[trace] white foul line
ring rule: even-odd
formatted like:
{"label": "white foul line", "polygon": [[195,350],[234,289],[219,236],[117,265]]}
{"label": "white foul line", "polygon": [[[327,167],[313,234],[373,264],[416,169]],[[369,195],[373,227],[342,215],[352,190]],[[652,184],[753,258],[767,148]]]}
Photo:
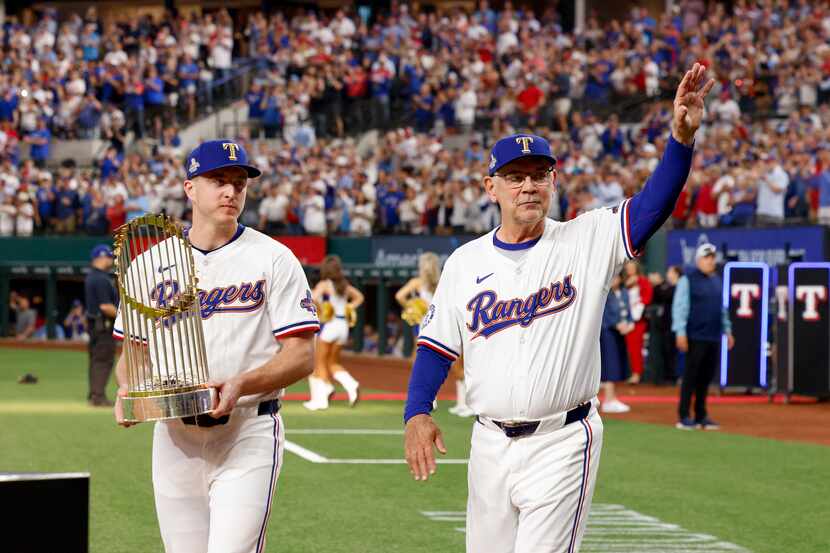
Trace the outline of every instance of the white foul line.
{"label": "white foul line", "polygon": [[309,435],[403,435],[405,431],[401,430],[360,429],[288,429],[286,434]]}
{"label": "white foul line", "polygon": [[312,463],[327,463],[329,460],[322,456],[295,443],[288,440],[285,440],[284,446],[287,451],[291,452]]}
{"label": "white foul line", "polygon": [[[310,462],[320,464],[342,464],[377,465],[406,464],[405,459],[350,459],[328,458],[301,446],[289,440],[285,440],[285,450],[289,451]],[[436,459],[437,464],[467,464],[468,459]]]}

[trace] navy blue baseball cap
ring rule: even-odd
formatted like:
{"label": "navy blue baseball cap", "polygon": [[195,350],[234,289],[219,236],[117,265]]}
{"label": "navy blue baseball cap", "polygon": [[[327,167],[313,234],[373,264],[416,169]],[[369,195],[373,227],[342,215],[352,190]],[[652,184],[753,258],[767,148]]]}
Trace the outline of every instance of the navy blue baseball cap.
{"label": "navy blue baseball cap", "polygon": [[517,159],[524,157],[541,157],[550,161],[551,165],[556,165],[556,158],[552,155],[550,145],[547,140],[537,135],[527,134],[515,134],[498,140],[491,150],[489,169],[489,175],[492,176],[503,166]]}
{"label": "navy blue baseball cap", "polygon": [[103,256],[114,257],[113,251],[108,245],[104,244],[99,244],[94,247],[91,251],[90,256],[91,260],[93,260]]}
{"label": "navy blue baseball cap", "polygon": [[230,139],[218,139],[204,142],[194,148],[185,161],[185,166],[188,180],[213,170],[228,167],[240,167],[245,170],[249,178],[255,178],[261,176],[261,171],[248,163],[248,157],[244,148],[236,142]]}

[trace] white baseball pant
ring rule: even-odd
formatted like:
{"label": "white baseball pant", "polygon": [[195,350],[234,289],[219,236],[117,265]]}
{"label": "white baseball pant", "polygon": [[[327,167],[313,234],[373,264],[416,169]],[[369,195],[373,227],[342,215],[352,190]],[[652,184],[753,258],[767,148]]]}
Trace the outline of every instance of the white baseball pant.
{"label": "white baseball pant", "polygon": [[157,423],[154,432],[152,467],[156,508],[162,538],[166,553],[261,553],[265,547],[265,534],[277,480],[282,466],[284,441],[284,426],[280,415],[276,413],[257,416],[257,406],[235,408],[227,424],[204,428],[184,424],[179,420]]}
{"label": "white baseball pant", "polygon": [[467,553],[577,553],[585,530],[598,470],[603,433],[603,424],[594,405],[587,417],[547,433],[538,433],[517,438],[508,438],[502,431],[478,422],[474,424],[468,474],[468,493],[466,536]]}

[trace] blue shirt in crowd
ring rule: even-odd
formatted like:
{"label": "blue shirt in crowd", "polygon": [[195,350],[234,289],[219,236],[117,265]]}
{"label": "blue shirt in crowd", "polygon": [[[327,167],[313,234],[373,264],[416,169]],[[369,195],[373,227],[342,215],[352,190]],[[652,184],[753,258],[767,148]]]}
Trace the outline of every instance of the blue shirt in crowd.
{"label": "blue shirt in crowd", "polygon": [[49,144],[51,137],[51,132],[45,128],[43,129],[36,129],[30,133],[31,136],[39,138],[45,138],[46,140],[45,144],[31,144],[30,157],[34,160],[45,160],[48,158],[50,145]]}
{"label": "blue shirt in crowd", "polygon": [[76,191],[69,189],[60,189],[55,191],[55,217],[60,220],[65,220],[75,215],[76,210],[81,207],[78,194]]}
{"label": "blue shirt in crowd", "polygon": [[165,98],[163,90],[164,86],[163,80],[159,77],[147,79],[144,91],[144,99],[147,105],[160,105],[164,104]]}

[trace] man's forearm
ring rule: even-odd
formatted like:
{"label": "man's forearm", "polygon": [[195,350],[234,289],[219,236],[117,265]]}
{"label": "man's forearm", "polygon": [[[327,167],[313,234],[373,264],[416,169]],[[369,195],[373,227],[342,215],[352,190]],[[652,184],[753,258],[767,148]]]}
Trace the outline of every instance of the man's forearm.
{"label": "man's forearm", "polygon": [[688,176],[691,166],[693,150],[676,139],[670,139],[665,151],[663,157],[641,191],[634,195],[629,203],[629,213],[631,240],[635,249],[639,250],[671,214]]}
{"label": "man's forearm", "polygon": [[101,312],[109,318],[114,319],[117,315],[117,311],[116,307],[112,304],[106,303],[108,304],[100,304],[99,308]]}
{"label": "man's forearm", "polygon": [[285,340],[284,348],[263,365],[252,371],[241,374],[241,395],[247,395],[267,392],[286,387],[308,376],[313,370],[314,345],[313,338],[301,338],[293,337]]}
{"label": "man's forearm", "polygon": [[116,382],[119,388],[126,388],[128,384],[126,361],[125,357],[127,352],[125,347],[116,364],[115,370]]}

